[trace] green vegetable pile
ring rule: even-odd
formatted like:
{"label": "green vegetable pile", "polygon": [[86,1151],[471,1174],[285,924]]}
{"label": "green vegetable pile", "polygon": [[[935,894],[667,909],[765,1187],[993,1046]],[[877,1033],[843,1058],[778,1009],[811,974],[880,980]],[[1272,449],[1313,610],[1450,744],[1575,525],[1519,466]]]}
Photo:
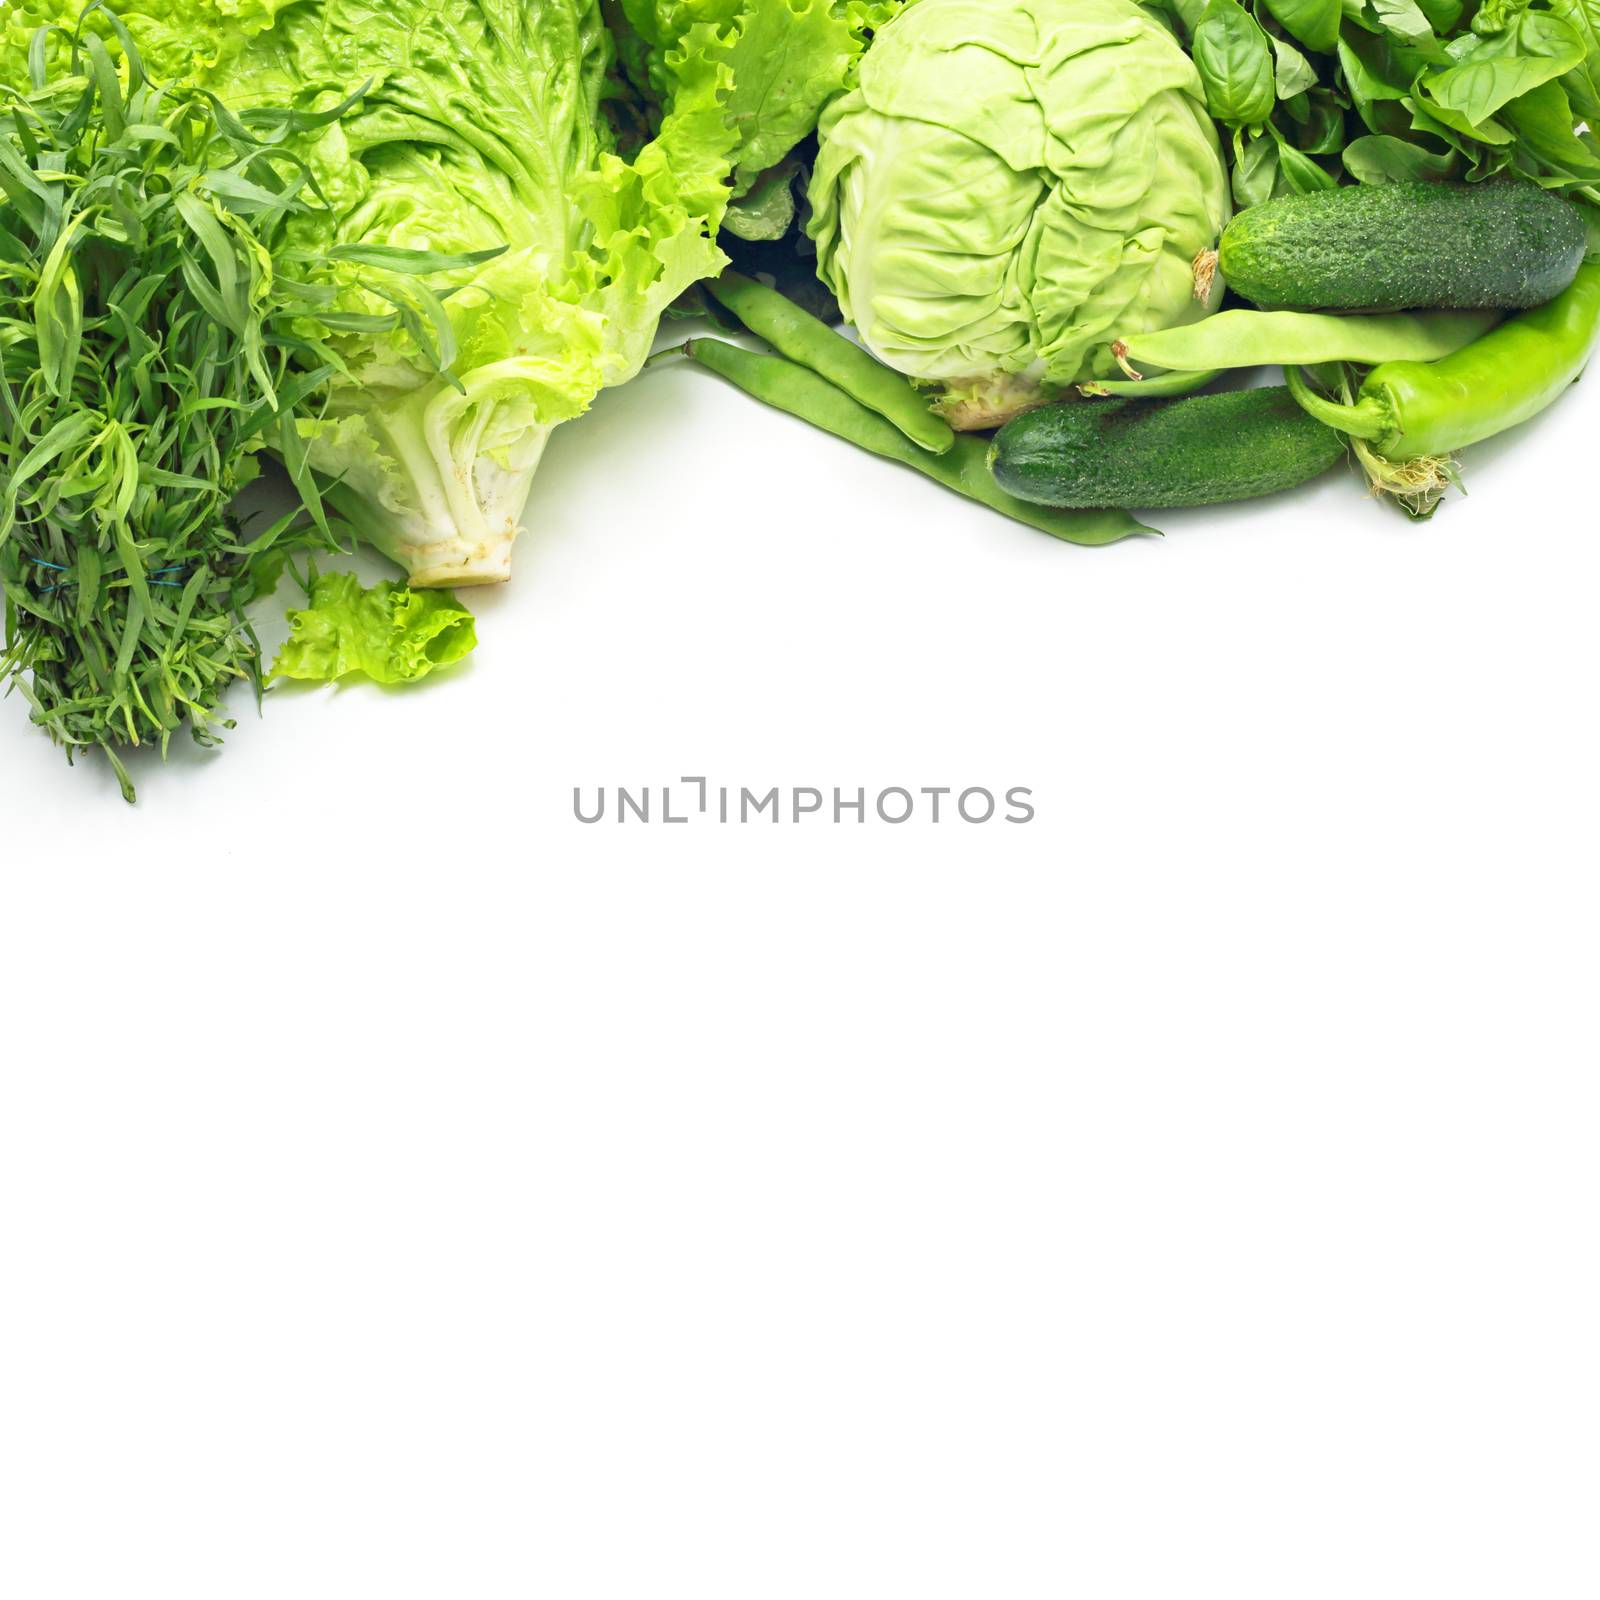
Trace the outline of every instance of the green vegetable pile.
{"label": "green vegetable pile", "polygon": [[[685,351],[756,396],[988,503],[963,464],[902,420],[931,410],[964,432],[1000,427],[986,458],[1011,514],[1073,542],[1099,543],[1144,530],[1126,510],[1227,503],[1296,486],[1353,454],[1371,485],[1412,516],[1430,516],[1460,474],[1454,453],[1537,415],[1580,375],[1600,335],[1600,13],[1591,0],[1168,0],[919,0],[883,27],[849,90],[822,114],[808,190],[815,269],[868,351],[907,380],[896,397],[841,382],[826,338],[784,344],[749,289],[713,298],[786,359],[787,367],[692,340]],[[1237,374],[1282,366],[1285,381],[1260,400],[1201,393]],[[1051,522],[1016,512],[1017,501],[1057,512]]]}
{"label": "green vegetable pile", "polygon": [[[103,754],[130,800],[129,750],[221,736],[232,685],[280,680],[411,682],[466,655],[476,635],[454,588],[504,580],[549,435],[645,366],[664,316],[708,317],[733,339],[692,334],[680,351],[753,396],[1064,542],[1096,546],[1149,530],[1132,512],[1250,498],[1298,485],[1352,455],[1370,482],[1414,515],[1429,515],[1459,474],[1455,453],[1535,415],[1573,383],[1600,337],[1600,14],[1594,0],[511,0],[125,0],[9,0],[0,10],[0,579],[7,597],[0,674],[67,754]],[[307,593],[269,670],[252,615],[291,570]],[[313,560],[360,544],[393,562],[399,577],[370,588]],[[264,474],[287,487],[286,514],[246,491]],[[1230,389],[1232,375],[1280,367],[1283,383]]]}

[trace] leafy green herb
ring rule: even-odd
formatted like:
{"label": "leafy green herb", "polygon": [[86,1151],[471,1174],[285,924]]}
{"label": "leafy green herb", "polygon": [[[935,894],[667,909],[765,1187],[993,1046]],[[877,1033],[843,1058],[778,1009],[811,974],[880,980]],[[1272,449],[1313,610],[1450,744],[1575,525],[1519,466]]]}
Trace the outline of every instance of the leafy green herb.
{"label": "leafy green herb", "polygon": [[1412,181],[1445,181],[1459,175],[1459,159],[1453,152],[1441,154],[1431,152],[1421,145],[1388,135],[1366,135],[1353,140],[1343,151],[1343,163],[1350,175],[1359,183],[1371,184]]}
{"label": "leafy green herb", "polygon": [[[287,220],[324,207],[311,173],[284,141],[325,119],[281,108],[232,113],[203,92],[148,82],[137,49],[117,19],[95,4],[73,30],[40,30],[30,55],[30,84],[0,86],[0,581],[5,591],[5,646],[0,671],[29,700],[33,720],[72,755],[103,751],[130,801],[134,792],[120,751],[152,743],[163,751],[183,724],[205,746],[229,726],[221,701],[236,680],[260,681],[260,650],[244,609],[273,586],[290,549],[334,542],[309,465],[300,424],[341,364],[320,314],[328,292],[285,274]],[[266,526],[245,528],[230,507],[265,448],[280,456],[302,501],[297,511]],[[400,298],[413,311],[438,306],[423,284],[408,284]],[[124,59],[120,75],[91,20],[113,31]],[[396,255],[383,268],[416,272],[432,263]]]}
{"label": "leafy green herb", "polygon": [[1280,101],[1291,101],[1304,92],[1317,86],[1317,73],[1305,56],[1285,39],[1271,36],[1269,41],[1274,55],[1276,95]]}
{"label": "leafy green herb", "polygon": [[1188,40],[1204,81],[1209,109],[1232,133],[1234,197],[1240,207],[1338,181],[1337,166],[1300,158],[1342,157],[1343,174],[1361,183],[1524,176],[1597,205],[1600,196],[1600,0],[1489,0],[1467,7],[1459,0],[1209,0],[1156,0]]}
{"label": "leafy green herb", "polygon": [[1332,52],[1338,36],[1341,14],[1340,0],[1268,0],[1267,9],[1289,34],[1311,50],[1321,53]]}
{"label": "leafy green herb", "polygon": [[1204,85],[1208,108],[1216,119],[1240,127],[1258,127],[1270,117],[1276,101],[1274,62],[1267,35],[1238,0],[1211,0],[1194,34],[1193,55]]}

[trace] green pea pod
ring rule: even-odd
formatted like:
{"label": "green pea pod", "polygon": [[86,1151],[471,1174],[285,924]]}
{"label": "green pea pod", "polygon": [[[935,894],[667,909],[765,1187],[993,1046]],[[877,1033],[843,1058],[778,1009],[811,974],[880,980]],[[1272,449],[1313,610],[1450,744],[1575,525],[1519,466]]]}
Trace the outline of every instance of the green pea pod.
{"label": "green pea pod", "polygon": [[1313,416],[1344,433],[1369,442],[1380,455],[1397,462],[1444,456],[1513,427],[1548,407],[1580,375],[1600,336],[1600,261],[1583,264],[1571,286],[1546,305],[1516,315],[1470,345],[1437,362],[1401,361],[1382,364],[1369,373],[1354,405],[1339,404],[1315,393],[1297,372],[1287,373],[1297,401]]}
{"label": "green pea pod", "polygon": [[1155,532],[1122,510],[1061,510],[1026,502],[999,488],[988,469],[989,439],[971,435],[961,436],[950,451],[936,456],[911,443],[895,426],[807,367],[720,340],[696,338],[683,346],[683,354],[720,375],[751,396],[875,454],[904,463],[954,491],[1065,542],[1095,546],[1109,544],[1134,534]]}
{"label": "green pea pod", "polygon": [[1236,309],[1224,311],[1196,323],[1130,337],[1113,347],[1134,362],[1180,371],[1268,366],[1299,366],[1335,361],[1372,365],[1390,361],[1433,361],[1453,353],[1489,332],[1500,314],[1492,311],[1434,312],[1403,314],[1345,315]]}

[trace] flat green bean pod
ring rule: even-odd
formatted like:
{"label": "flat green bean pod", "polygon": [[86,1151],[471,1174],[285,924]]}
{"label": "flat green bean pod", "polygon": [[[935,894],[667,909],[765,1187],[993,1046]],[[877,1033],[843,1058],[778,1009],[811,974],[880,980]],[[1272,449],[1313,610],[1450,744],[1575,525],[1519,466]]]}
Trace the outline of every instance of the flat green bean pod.
{"label": "flat green bean pod", "polygon": [[960,436],[951,450],[937,456],[915,445],[894,425],[810,369],[779,357],[753,352],[723,340],[697,338],[684,345],[682,353],[725,378],[749,395],[875,454],[904,463],[936,481],[1015,520],[1069,543],[1094,546],[1113,543],[1134,534],[1155,532],[1123,510],[1063,510],[1029,503],[1003,491],[988,468],[989,439],[973,435]]}
{"label": "flat green bean pod", "polygon": [[1335,361],[1369,365],[1398,360],[1432,361],[1454,353],[1487,333],[1500,318],[1494,310],[1352,315],[1235,309],[1219,313],[1194,324],[1138,335],[1119,341],[1112,349],[1129,361],[1179,371],[1275,366],[1302,366]]}
{"label": "flat green bean pod", "polygon": [[901,374],[877,361],[868,351],[841,335],[776,290],[730,270],[705,285],[709,293],[744,326],[790,360],[812,370],[884,418],[922,449],[941,455],[955,446],[957,435],[948,422],[933,413],[928,403]]}

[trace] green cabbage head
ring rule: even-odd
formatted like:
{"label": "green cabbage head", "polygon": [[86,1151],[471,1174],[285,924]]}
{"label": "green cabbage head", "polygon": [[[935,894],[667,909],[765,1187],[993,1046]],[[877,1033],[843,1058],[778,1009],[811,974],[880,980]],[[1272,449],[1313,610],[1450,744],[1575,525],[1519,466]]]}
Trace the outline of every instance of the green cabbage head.
{"label": "green cabbage head", "polygon": [[1059,388],[1113,371],[1115,338],[1198,319],[1209,307],[1196,293],[1195,257],[1213,248],[1230,211],[1224,163],[1196,68],[1166,28],[1131,0],[920,0],[883,28],[860,65],[858,84],[825,111],[810,196],[821,273],[866,344],[888,365],[945,389],[945,408],[957,425],[988,426]]}

